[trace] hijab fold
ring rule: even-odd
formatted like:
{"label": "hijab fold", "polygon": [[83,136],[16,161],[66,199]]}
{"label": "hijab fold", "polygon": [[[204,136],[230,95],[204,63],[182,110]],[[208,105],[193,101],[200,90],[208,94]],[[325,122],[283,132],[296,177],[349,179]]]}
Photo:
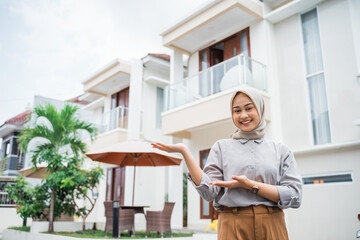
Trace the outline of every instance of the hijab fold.
{"label": "hijab fold", "polygon": [[234,93],[231,98],[230,106],[231,110],[231,115],[232,113],[232,107],[234,99],[239,93],[242,93],[246,95],[251,99],[255,106],[259,114],[260,120],[259,124],[256,128],[249,132],[242,131],[241,129],[238,129],[233,133],[232,138],[235,139],[259,139],[264,137],[265,133],[266,122],[265,119],[264,115],[265,111],[264,101],[260,93],[259,93],[254,89],[250,88],[246,86],[242,86],[240,89],[235,92]]}

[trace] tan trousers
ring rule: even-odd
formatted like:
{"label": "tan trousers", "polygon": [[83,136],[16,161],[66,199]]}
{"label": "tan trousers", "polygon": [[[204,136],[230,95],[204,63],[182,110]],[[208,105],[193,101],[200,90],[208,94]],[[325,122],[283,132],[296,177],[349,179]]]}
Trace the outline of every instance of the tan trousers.
{"label": "tan trousers", "polygon": [[255,206],[246,207],[230,208],[225,207],[219,214],[218,225],[218,240],[288,240],[288,235],[285,223],[283,211],[277,207]]}

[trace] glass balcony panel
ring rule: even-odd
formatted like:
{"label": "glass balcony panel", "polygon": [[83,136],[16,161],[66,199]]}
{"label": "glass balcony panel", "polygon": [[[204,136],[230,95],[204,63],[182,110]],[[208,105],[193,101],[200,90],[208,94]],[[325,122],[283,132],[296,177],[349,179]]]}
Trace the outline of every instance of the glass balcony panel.
{"label": "glass balcony panel", "polygon": [[177,82],[170,85],[165,88],[166,100],[166,111],[197,100],[240,85],[245,84],[260,90],[266,91],[266,66],[263,64],[255,60],[244,55],[239,55],[218,64],[187,78],[182,81]]}
{"label": "glass balcony panel", "polygon": [[103,114],[94,120],[89,120],[93,123],[94,123],[98,130],[99,134],[110,131],[114,129],[120,128],[127,129],[128,127],[128,120],[129,112],[128,108],[127,108],[123,106],[118,106],[120,107],[115,108],[108,112]]}

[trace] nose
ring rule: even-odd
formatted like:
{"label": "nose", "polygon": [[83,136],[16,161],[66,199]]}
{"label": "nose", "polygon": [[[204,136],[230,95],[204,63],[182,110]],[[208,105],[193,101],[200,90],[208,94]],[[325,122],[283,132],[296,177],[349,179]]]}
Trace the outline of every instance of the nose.
{"label": "nose", "polygon": [[246,119],[248,116],[249,115],[245,112],[242,112],[240,115],[240,119]]}

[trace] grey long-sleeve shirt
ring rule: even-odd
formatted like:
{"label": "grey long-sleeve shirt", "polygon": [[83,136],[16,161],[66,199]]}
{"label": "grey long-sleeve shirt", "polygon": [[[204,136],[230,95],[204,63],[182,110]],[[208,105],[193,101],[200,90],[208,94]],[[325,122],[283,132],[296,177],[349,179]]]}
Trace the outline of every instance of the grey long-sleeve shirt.
{"label": "grey long-sleeve shirt", "polygon": [[[221,206],[234,207],[244,207],[254,205],[277,206],[282,209],[291,207],[296,209],[301,205],[302,191],[302,180],[297,168],[297,165],[293,154],[288,147],[283,144],[264,139],[246,140],[248,139],[224,139],[216,142],[212,147],[204,168],[200,185],[198,186],[193,182],[190,175],[188,177],[202,198],[208,201],[214,200],[214,205],[215,209],[219,210]],[[232,189],[209,185],[209,182],[216,180],[231,181],[232,175],[243,175],[252,180],[277,186],[280,198],[280,202],[276,203],[252,193],[246,189],[238,188]]]}

